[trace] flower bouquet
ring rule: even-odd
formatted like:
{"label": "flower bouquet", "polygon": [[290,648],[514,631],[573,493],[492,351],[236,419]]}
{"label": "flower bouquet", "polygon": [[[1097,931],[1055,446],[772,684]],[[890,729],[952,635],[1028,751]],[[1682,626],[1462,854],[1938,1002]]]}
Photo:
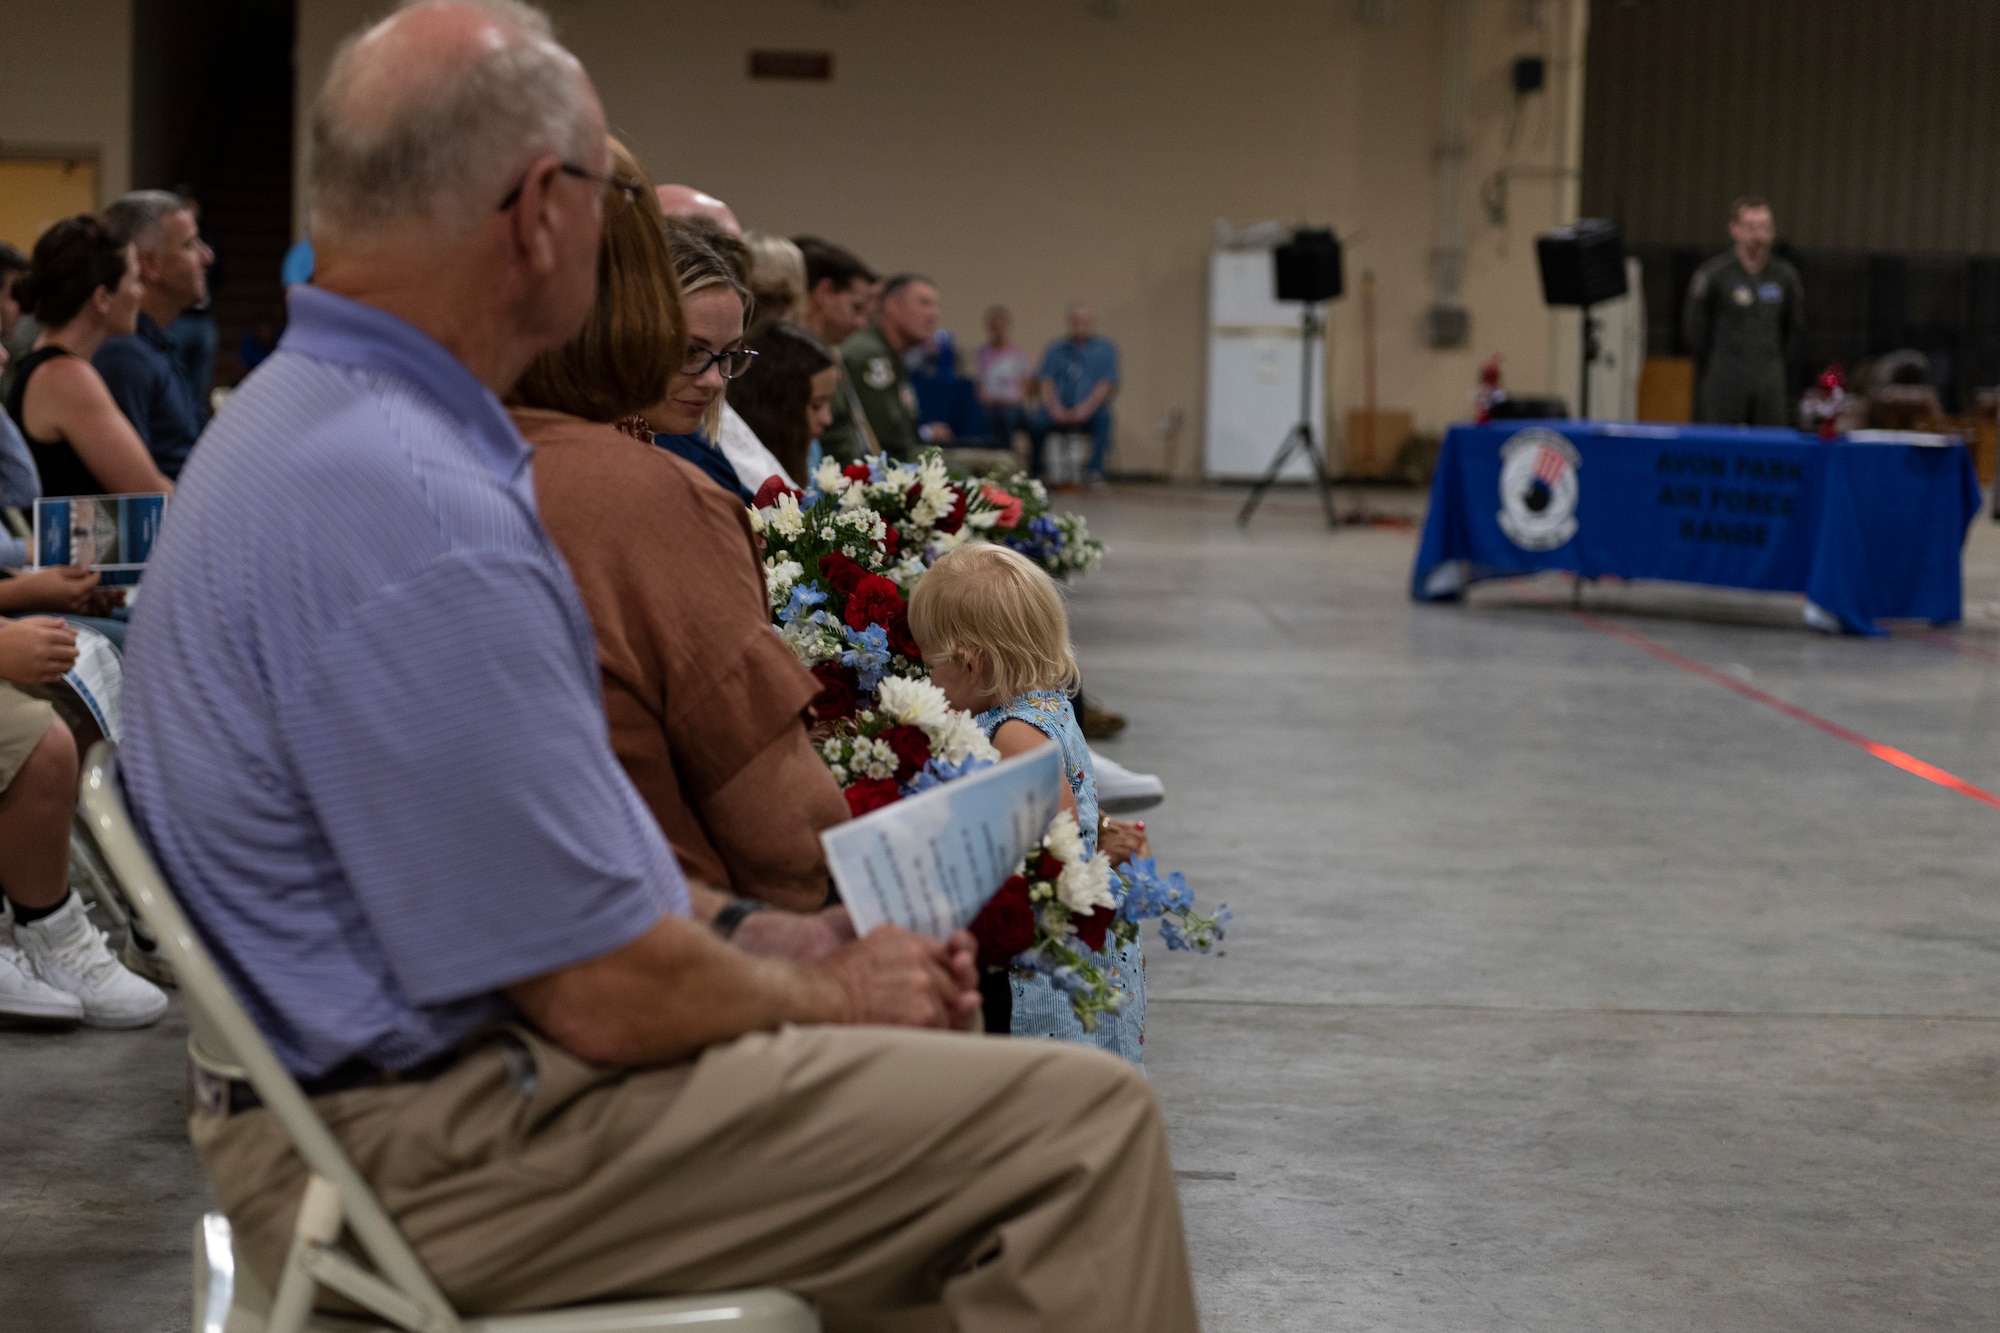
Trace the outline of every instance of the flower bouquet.
{"label": "flower bouquet", "polygon": [[[1008,543],[1060,578],[1095,568],[1103,552],[1076,515],[1051,515],[1042,484],[1022,475],[1003,480],[952,478],[935,450],[913,465],[874,456],[855,464],[822,461],[801,492],[773,477],[753,499],[752,524],[764,544],[767,591],[776,629],[822,686],[813,703],[815,744],[857,816],[993,763],[999,756],[973,718],[951,707],[929,676],[908,626],[907,593],[931,562],[976,535]],[[1192,894],[1178,873],[1162,881],[1149,859],[1115,870],[1103,858],[1086,859],[1075,817],[1063,813],[1052,824],[1041,846],[972,923],[984,966],[1045,974],[1063,992],[1086,1030],[1123,1007],[1124,997],[1092,957],[1110,941],[1129,942],[1144,920],[1157,917],[1168,948],[1206,950],[1221,938],[1230,916],[1225,905],[1212,919],[1194,914]]]}
{"label": "flower bouquet", "polygon": [[1018,471],[1009,472],[1004,467],[973,483],[994,514],[986,532],[991,540],[1008,546],[1036,562],[1058,581],[1096,569],[1104,555],[1104,545],[1089,536],[1086,521],[1080,514],[1053,512],[1043,482]]}
{"label": "flower bouquet", "polygon": [[1135,939],[1146,919],[1159,918],[1161,936],[1169,949],[1206,952],[1223,939],[1232,915],[1225,904],[1210,918],[1194,913],[1192,892],[1178,871],[1162,880],[1151,857],[1113,868],[1103,857],[1086,858],[1075,816],[1063,811],[1055,817],[1040,849],[1028,857],[1020,872],[1009,878],[971,924],[982,966],[1044,975],[1066,998],[1083,1029],[1093,1031],[1102,1015],[1121,1013],[1128,997],[1109,981],[1093,956]]}

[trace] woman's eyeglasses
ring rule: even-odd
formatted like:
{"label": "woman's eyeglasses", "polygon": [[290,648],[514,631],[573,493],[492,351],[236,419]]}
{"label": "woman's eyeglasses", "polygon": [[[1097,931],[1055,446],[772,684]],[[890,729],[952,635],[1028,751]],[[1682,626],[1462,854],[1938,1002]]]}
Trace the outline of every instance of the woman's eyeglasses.
{"label": "woman's eyeglasses", "polygon": [[[558,166],[559,173],[581,180],[598,183],[608,192],[620,193],[628,203],[637,204],[644,200],[645,188],[640,182],[608,173],[593,172],[576,164],[562,163]],[[498,211],[505,212],[516,206],[525,188],[526,175],[499,203]]]}
{"label": "woman's eyeglasses", "polygon": [[699,378],[712,365],[716,366],[725,381],[740,378],[750,370],[758,353],[747,349],[737,349],[713,352],[697,347],[690,347],[683,362],[682,373],[691,378]]}

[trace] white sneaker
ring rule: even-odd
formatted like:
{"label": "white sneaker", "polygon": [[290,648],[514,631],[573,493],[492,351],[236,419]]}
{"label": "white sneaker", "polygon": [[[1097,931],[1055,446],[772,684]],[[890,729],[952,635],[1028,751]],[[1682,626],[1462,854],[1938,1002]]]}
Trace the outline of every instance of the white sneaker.
{"label": "white sneaker", "polygon": [[80,897],[72,891],[58,910],[36,921],[15,926],[15,937],[40,980],[80,1000],[86,1025],[111,1028],[145,1027],[158,1020],[168,1008],[168,997],[156,986],[127,970],[110,951],[105,933],[90,922]]}
{"label": "white sneaker", "polygon": [[1124,814],[1145,810],[1163,803],[1166,794],[1163,782],[1155,775],[1134,772],[1093,749],[1090,753],[1096,777],[1099,809],[1108,814]]}
{"label": "white sneaker", "polygon": [[83,1006],[76,997],[49,986],[37,978],[28,959],[15,942],[11,906],[0,899],[0,1014],[40,1025],[71,1027],[83,1019]]}

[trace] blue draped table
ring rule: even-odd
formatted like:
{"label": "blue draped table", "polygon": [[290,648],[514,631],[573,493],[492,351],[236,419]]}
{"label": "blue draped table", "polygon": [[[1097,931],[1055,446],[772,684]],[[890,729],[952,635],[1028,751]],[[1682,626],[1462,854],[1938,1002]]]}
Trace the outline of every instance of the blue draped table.
{"label": "blue draped table", "polygon": [[1607,576],[1799,593],[1846,631],[1878,635],[1883,617],[1955,622],[1962,614],[1961,553],[1968,526],[1980,508],[1980,492],[1968,450],[1960,443],[1939,446],[1818,439],[1792,430],[1553,421],[1453,427],[1443,442],[1410,589],[1417,600],[1453,600],[1476,581],[1563,569],[1587,578]]}

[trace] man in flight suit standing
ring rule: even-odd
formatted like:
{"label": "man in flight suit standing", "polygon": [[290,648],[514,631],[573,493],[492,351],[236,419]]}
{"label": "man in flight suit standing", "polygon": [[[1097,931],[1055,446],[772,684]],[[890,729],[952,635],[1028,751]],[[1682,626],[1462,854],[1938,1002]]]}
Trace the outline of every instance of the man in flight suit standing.
{"label": "man in flight suit standing", "polygon": [[1803,287],[1796,268],[1772,253],[1776,224],[1768,201],[1747,195],[1734,202],[1729,229],[1734,248],[1704,263],[1691,282],[1684,313],[1684,332],[1698,366],[1695,419],[1705,423],[1779,426],[1792,420],[1786,389],[1786,348],[1802,325]]}

